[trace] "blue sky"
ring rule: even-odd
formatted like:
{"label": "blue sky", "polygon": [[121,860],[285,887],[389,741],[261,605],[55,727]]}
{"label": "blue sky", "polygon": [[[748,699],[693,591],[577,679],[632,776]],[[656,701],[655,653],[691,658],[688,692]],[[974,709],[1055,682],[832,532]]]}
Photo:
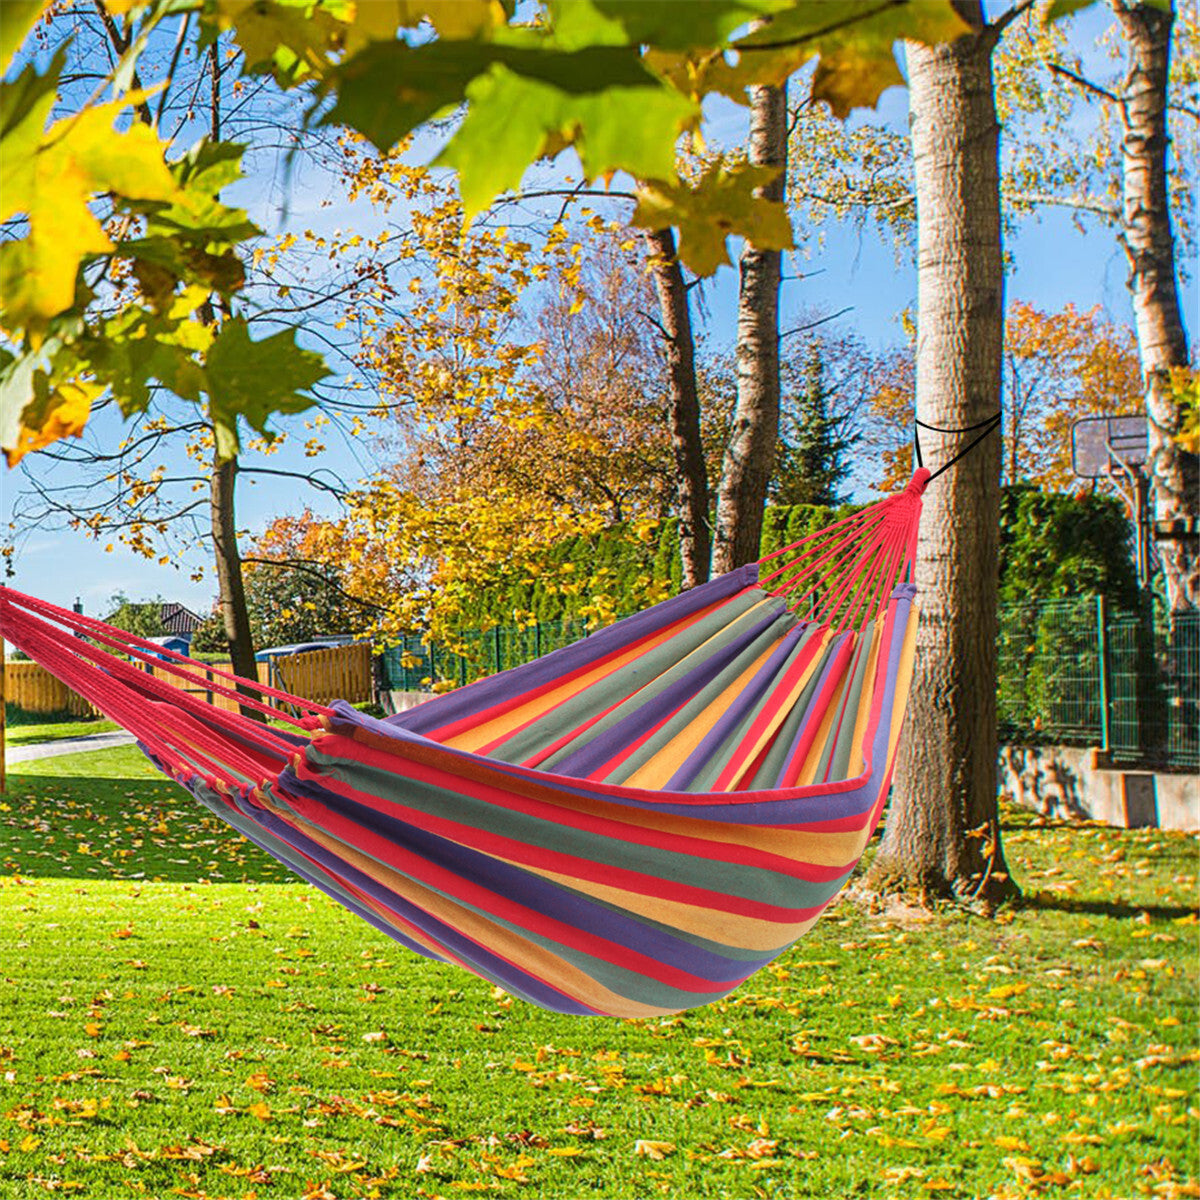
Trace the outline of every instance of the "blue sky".
{"label": "blue sky", "polygon": [[[72,531],[19,530],[13,586],[61,605],[81,599],[88,614],[105,615],[109,598],[120,590],[136,600],[161,596],[207,612],[216,591],[210,575],[197,584],[188,579],[192,569],[210,562],[209,547],[198,541],[178,559],[180,569],[147,561],[122,548],[106,554],[104,545]],[[898,315],[916,301],[916,275],[911,260],[897,261],[894,250],[871,233],[844,227],[831,230],[819,254],[794,262],[787,274],[805,274],[804,279],[784,284],[782,328],[787,329],[800,315],[850,309],[838,325],[858,332],[874,350],[901,340]],[[1007,301],[1021,300],[1052,311],[1070,302],[1084,308],[1099,304],[1112,321],[1132,322],[1124,257],[1111,231],[1096,227],[1082,234],[1059,212],[1025,223],[1009,246],[1015,263],[1007,281]],[[255,533],[279,513],[296,512],[315,497],[302,495],[295,484],[279,480],[245,481],[239,489],[239,526]],[[372,226],[378,220],[362,205],[320,205],[333,192],[308,187],[291,202],[287,228]],[[724,267],[707,287],[708,333],[716,345],[731,342],[736,301],[736,272]],[[324,461],[350,483],[362,477],[372,457],[368,445],[349,446],[334,432]],[[268,197],[279,194],[269,177],[250,180],[240,201],[270,233],[282,232],[281,218]],[[883,111],[890,122],[902,128],[906,117],[906,92],[894,88],[884,96]],[[17,479],[7,471],[0,478],[0,516],[8,522]],[[95,433],[106,442],[118,438],[121,423],[106,413],[95,424]],[[1194,277],[1184,285],[1185,318],[1194,324],[1198,295]],[[296,447],[285,447],[270,465],[308,467]],[[35,455],[27,460],[29,470],[46,470]]]}

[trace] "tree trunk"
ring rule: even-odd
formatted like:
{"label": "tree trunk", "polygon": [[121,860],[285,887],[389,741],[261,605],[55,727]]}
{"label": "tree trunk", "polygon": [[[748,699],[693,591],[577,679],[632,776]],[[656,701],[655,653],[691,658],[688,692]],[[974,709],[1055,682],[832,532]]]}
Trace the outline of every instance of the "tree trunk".
{"label": "tree trunk", "polygon": [[[724,458],[717,507],[712,571],[717,575],[758,559],[766,491],[774,466],[778,440],[780,399],[778,302],[781,274],[781,251],[759,249],[748,243],[741,254],[736,356],[738,393],[730,439]],[[761,191],[768,199],[783,200],[787,157],[787,110],[786,85],[751,87],[751,120],[748,156],[751,164],[777,166],[780,173]]]}
{"label": "tree trunk", "polygon": [[[996,781],[997,751],[996,682],[1000,438],[988,437],[932,484],[925,498],[916,576],[922,606],[914,678],[885,833],[867,887],[994,902],[1015,892],[1001,850]],[[1001,405],[1003,295],[998,154],[999,130],[994,102],[991,55],[995,40],[977,4],[970,6],[976,31],[944,46],[907,45],[918,226],[918,323],[916,405],[920,421],[959,430],[994,415]],[[934,468],[948,461],[975,436],[921,433],[927,460]]]}
{"label": "tree trunk", "polygon": [[708,580],[710,547],[708,479],[701,434],[700,409],[694,361],[694,338],[685,283],[677,255],[673,230],[669,228],[645,234],[660,308],[660,322],[666,345],[671,432],[675,463],[679,537],[682,566],[682,585],[687,590]]}
{"label": "tree trunk", "polygon": [[[210,506],[212,535],[219,588],[219,606],[234,673],[248,680],[256,680],[257,673],[252,636],[245,596],[241,557],[237,542],[234,499],[238,464],[236,457],[222,458],[218,456],[214,461],[210,484]],[[243,706],[242,714],[259,719],[263,718],[256,710]],[[238,690],[258,698],[253,689],[239,685]]]}
{"label": "tree trunk", "polygon": [[1200,549],[1194,537],[1183,536],[1187,516],[1195,517],[1196,496],[1200,490],[1200,459],[1177,444],[1182,413],[1170,387],[1170,369],[1188,366],[1188,346],[1179,303],[1167,184],[1167,88],[1173,12],[1167,9],[1115,0],[1113,5],[1129,46],[1130,62],[1120,109],[1124,130],[1122,161],[1123,203],[1121,240],[1131,268],[1129,286],[1133,299],[1140,360],[1145,378],[1151,476],[1157,529],[1178,534],[1158,541],[1170,608],[1174,612],[1200,607]]}

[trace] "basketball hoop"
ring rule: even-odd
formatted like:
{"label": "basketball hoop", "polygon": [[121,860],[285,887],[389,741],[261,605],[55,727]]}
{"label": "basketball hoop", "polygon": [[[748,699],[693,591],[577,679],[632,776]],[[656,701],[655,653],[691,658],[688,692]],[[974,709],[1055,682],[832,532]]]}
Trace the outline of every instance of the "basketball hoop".
{"label": "basketball hoop", "polygon": [[1107,479],[1123,499],[1136,532],[1136,566],[1139,585],[1146,586],[1150,573],[1151,544],[1149,534],[1149,477],[1145,467],[1150,453],[1147,423],[1144,415],[1129,414],[1116,416],[1082,418],[1072,424],[1072,470],[1077,477],[1094,481]]}

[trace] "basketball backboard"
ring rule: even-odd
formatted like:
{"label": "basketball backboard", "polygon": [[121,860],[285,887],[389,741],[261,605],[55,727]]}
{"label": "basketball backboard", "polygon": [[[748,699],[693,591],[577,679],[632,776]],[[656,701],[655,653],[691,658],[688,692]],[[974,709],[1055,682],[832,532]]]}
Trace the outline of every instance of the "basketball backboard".
{"label": "basketball backboard", "polygon": [[1131,414],[1122,416],[1082,418],[1072,425],[1072,464],[1075,475],[1087,479],[1097,479],[1129,474],[1132,469],[1142,466],[1148,458],[1148,439],[1146,418],[1142,415]]}

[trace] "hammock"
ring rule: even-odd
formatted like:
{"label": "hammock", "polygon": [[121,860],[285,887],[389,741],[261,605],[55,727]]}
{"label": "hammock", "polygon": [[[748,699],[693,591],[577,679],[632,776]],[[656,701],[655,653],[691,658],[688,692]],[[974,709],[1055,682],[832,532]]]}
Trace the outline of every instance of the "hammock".
{"label": "hammock", "polygon": [[[458,964],[538,1006],[565,1013],[652,1017],[702,1005],[729,993],[803,934],[849,878],[885,805],[912,669],[916,614],[911,573],[926,470],[921,469],[904,491],[768,557],[659,604],[553,653],[379,721],[338,700],[326,707],[214,670],[100,622],[7,589],[0,589],[0,634],[135,735],[150,760],[240,833],[384,933],[421,955]],[[214,707],[204,695],[240,702],[242,712]],[[251,718],[254,709],[287,730]]]}

